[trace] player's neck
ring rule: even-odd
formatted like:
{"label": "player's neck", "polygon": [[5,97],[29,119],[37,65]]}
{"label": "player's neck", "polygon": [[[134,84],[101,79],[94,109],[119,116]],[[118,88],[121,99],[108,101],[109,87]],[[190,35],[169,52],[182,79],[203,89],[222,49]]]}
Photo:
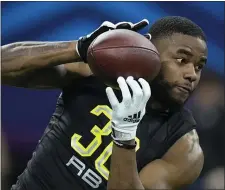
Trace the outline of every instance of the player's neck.
{"label": "player's neck", "polygon": [[152,96],[149,101],[147,107],[148,105],[148,108],[159,112],[170,113],[175,112],[181,109],[183,107],[181,106],[176,105],[172,104],[174,105],[164,104],[164,103],[157,100]]}
{"label": "player's neck", "polygon": [[151,97],[148,103],[148,107],[154,110],[157,110],[161,112],[168,112],[169,110],[169,108],[158,101],[152,97]]}

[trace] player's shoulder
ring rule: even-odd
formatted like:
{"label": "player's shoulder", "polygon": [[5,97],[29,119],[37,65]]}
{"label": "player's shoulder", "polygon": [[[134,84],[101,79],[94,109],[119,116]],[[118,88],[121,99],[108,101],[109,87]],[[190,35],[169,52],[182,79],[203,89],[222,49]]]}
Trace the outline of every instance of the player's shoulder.
{"label": "player's shoulder", "polygon": [[199,142],[199,137],[197,132],[196,129],[193,129],[181,137],[177,142],[179,146],[179,148],[182,148],[182,154],[188,158],[187,161],[190,163],[188,164],[193,164],[193,165],[197,164],[196,166],[198,169],[198,166],[200,171],[202,169],[202,165],[204,161],[204,156],[203,151]]}
{"label": "player's shoulder", "polygon": [[186,125],[190,126],[188,130],[183,134],[177,142],[181,145],[181,143],[184,147],[184,151],[185,150],[189,153],[194,155],[198,155],[202,153],[202,151],[199,142],[199,138],[198,134],[196,130],[196,125],[197,125],[192,113],[192,111],[186,107],[183,107],[181,111],[180,112],[183,120],[186,121]]}
{"label": "player's shoulder", "polygon": [[203,153],[201,147],[199,143],[199,137],[196,128],[196,123],[193,117],[192,113],[189,109],[185,108],[184,108],[180,111],[182,118],[182,120],[187,122],[182,122],[183,124],[177,131],[178,134],[179,132],[179,138],[177,135],[175,140],[173,146],[170,147],[170,151],[168,152],[175,152],[178,154],[186,155],[187,157],[191,158],[192,161],[198,161],[199,159],[202,160],[203,158]]}
{"label": "player's shoulder", "polygon": [[182,139],[186,141],[187,142],[197,143],[196,142],[199,144],[199,137],[197,132],[196,129],[194,129],[190,131],[183,136]]}
{"label": "player's shoulder", "polygon": [[203,167],[204,161],[204,155],[201,147],[199,143],[199,140],[198,135],[195,129],[192,130],[185,134],[179,139],[177,141],[167,152],[163,157],[164,160],[169,162],[169,163],[174,165],[178,170],[177,171],[175,175],[179,177],[179,181],[183,184],[190,184],[194,182],[198,177],[200,174]]}
{"label": "player's shoulder", "polygon": [[190,110],[186,108],[183,107],[175,112],[171,115],[168,121],[168,130],[169,144],[170,146],[174,145],[177,141],[190,132],[196,129],[196,123],[194,119]]}

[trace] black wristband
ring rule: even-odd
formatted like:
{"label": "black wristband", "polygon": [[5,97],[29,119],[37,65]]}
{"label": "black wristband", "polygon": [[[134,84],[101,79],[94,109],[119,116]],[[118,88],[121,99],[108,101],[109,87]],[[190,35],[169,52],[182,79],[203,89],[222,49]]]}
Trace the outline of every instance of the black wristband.
{"label": "black wristband", "polygon": [[126,149],[135,149],[136,147],[136,142],[135,140],[135,145],[131,145],[122,143],[120,141],[114,140],[113,139],[114,144],[118,147]]}

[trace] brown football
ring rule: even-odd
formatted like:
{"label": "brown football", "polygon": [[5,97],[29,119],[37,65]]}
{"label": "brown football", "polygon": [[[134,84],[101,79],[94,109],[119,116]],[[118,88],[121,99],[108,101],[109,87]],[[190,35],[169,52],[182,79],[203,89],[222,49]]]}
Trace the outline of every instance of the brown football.
{"label": "brown football", "polygon": [[87,57],[88,63],[94,75],[102,79],[104,83],[115,88],[117,85],[116,79],[120,76],[127,78],[128,76],[132,76],[136,79],[143,78],[150,82],[156,77],[159,72],[161,66],[159,54],[155,46],[146,38],[142,35],[136,32],[129,30],[121,29],[117,29],[106,32],[97,37],[88,48],[88,53]]}

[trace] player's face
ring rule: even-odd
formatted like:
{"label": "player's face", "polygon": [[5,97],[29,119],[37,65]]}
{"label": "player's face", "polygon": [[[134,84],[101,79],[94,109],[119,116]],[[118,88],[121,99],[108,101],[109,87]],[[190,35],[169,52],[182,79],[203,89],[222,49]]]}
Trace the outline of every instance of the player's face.
{"label": "player's face", "polygon": [[165,95],[169,96],[169,99],[179,104],[184,104],[190,95],[194,90],[198,84],[200,79],[202,70],[206,63],[207,58],[207,48],[206,43],[202,40],[198,38],[181,34],[174,34],[170,37],[165,39],[157,40],[159,41],[155,44],[159,52],[162,66],[159,76],[157,78],[159,84],[163,87],[165,91]]}

